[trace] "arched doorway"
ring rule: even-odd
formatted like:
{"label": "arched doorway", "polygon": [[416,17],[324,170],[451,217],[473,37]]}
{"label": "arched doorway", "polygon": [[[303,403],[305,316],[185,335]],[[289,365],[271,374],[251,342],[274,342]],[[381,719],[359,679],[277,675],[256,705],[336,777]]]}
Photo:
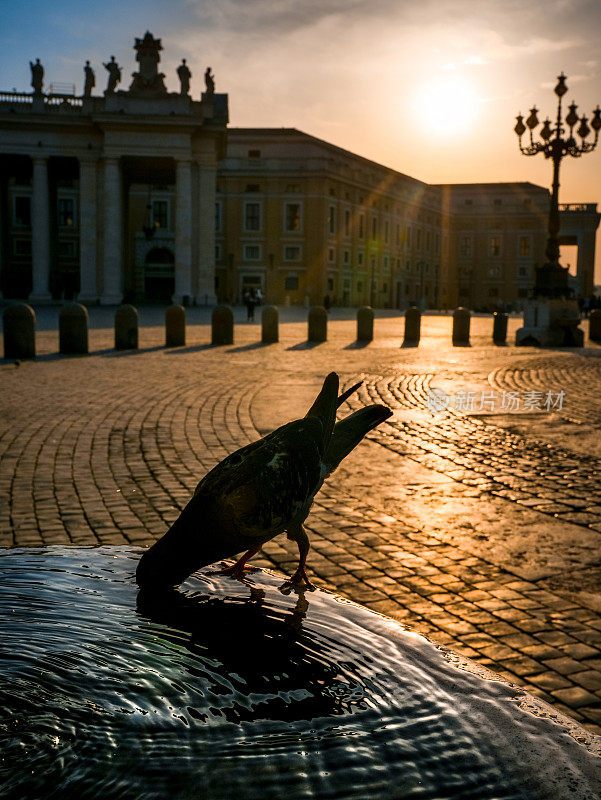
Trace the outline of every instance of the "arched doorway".
{"label": "arched doorway", "polygon": [[155,247],[148,252],[145,258],[144,275],[144,289],[146,302],[170,303],[175,290],[174,254],[170,249],[163,247]]}

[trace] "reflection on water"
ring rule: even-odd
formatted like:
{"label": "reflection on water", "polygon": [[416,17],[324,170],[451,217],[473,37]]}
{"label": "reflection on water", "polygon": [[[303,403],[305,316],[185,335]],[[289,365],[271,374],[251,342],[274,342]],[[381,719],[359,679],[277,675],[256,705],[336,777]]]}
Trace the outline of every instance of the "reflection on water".
{"label": "reflection on water", "polygon": [[287,596],[278,591],[279,578],[256,572],[246,585],[221,576],[201,574],[189,579],[182,592],[138,593],[133,577],[139,551],[133,548],[11,549],[0,553],[0,798],[96,798],[111,799],[218,798],[361,798],[517,798],[558,800],[601,796],[601,759],[591,752],[598,743],[589,737],[587,749],[551,720],[520,709],[513,689],[456,667],[429,643],[379,616],[321,592]]}

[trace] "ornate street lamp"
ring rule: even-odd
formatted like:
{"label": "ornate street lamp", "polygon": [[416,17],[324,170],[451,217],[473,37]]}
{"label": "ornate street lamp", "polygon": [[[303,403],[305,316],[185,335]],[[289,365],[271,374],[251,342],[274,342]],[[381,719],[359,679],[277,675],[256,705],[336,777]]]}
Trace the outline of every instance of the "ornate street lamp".
{"label": "ornate street lamp", "polygon": [[[595,149],[597,144],[601,127],[601,110],[598,105],[593,113],[591,124],[594,134],[594,141],[585,141],[591,132],[586,116],[578,117],[576,105],[573,101],[565,118],[566,128],[562,121],[562,97],[569,90],[565,84],[566,78],[562,71],[554,90],[558,98],[558,105],[556,121],[554,127],[548,116],[539,132],[540,141],[535,141],[533,132],[539,124],[537,107],[533,107],[525,125],[521,113],[517,117],[517,123],[514,130],[519,139],[520,150],[524,155],[533,156],[542,153],[553,161],[553,180],[548,225],[548,238],[546,250],[547,262],[536,270],[535,296],[552,298],[557,297],[568,297],[570,293],[568,286],[568,269],[561,267],[559,260],[559,210],[558,201],[560,164],[563,157],[567,155],[578,157]],[[522,137],[528,128],[529,134],[529,144],[522,145]],[[578,144],[574,134],[574,127],[580,123],[575,133],[581,139]]]}

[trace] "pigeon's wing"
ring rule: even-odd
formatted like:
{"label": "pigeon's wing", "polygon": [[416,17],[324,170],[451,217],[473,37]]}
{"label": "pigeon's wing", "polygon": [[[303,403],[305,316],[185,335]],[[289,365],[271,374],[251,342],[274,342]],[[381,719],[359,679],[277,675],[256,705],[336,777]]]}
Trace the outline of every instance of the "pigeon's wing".
{"label": "pigeon's wing", "polygon": [[320,485],[322,476],[320,452],[323,440],[323,425],[315,417],[286,424],[245,452],[238,451],[239,459],[231,460],[210,479],[200,483],[197,495],[199,499],[206,496],[215,510],[219,524],[243,536],[264,541],[286,529],[290,523],[305,513]]}

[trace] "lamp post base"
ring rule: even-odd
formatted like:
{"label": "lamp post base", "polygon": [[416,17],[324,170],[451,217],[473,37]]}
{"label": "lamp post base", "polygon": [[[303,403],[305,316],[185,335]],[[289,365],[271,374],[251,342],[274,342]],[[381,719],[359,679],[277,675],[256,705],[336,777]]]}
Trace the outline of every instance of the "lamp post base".
{"label": "lamp post base", "polygon": [[584,343],[584,333],[579,327],[580,317],[577,301],[565,298],[540,298],[529,301],[524,310],[524,324],[516,333],[516,345],[547,347],[582,347]]}

